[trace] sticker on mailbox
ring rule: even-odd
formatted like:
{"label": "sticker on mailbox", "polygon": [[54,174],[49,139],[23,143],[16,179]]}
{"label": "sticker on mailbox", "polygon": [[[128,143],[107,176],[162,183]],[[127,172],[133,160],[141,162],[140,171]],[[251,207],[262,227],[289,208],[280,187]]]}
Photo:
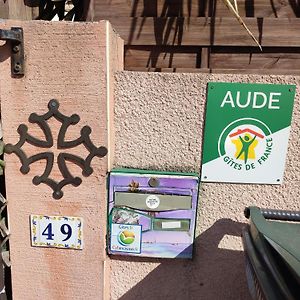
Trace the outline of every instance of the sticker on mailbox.
{"label": "sticker on mailbox", "polygon": [[113,222],[111,229],[111,237],[110,250],[114,252],[135,253],[140,254],[141,252],[141,236],[142,226],[138,225],[114,224]]}
{"label": "sticker on mailbox", "polygon": [[146,204],[149,209],[154,209],[158,208],[160,204],[160,200],[158,196],[154,195],[149,195],[146,199]]}

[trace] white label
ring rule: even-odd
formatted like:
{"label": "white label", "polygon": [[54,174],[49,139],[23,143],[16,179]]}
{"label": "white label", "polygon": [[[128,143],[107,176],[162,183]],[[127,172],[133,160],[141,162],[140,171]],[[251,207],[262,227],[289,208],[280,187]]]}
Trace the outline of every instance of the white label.
{"label": "white label", "polygon": [[83,225],[83,219],[78,217],[56,216],[31,215],[31,242],[32,246],[39,247],[51,247],[71,249],[83,249],[83,235],[82,231]]}
{"label": "white label", "polygon": [[154,195],[149,195],[146,199],[146,203],[147,207],[151,209],[155,209],[159,206],[160,202],[160,200],[158,196]]}
{"label": "white label", "polygon": [[170,229],[181,228],[181,222],[179,221],[173,221],[171,222],[162,222],[162,229]]}
{"label": "white label", "polygon": [[114,225],[114,222],[111,227],[111,237],[110,250],[113,252],[136,253],[139,254],[141,253],[141,234],[142,226],[140,225],[115,224]]}

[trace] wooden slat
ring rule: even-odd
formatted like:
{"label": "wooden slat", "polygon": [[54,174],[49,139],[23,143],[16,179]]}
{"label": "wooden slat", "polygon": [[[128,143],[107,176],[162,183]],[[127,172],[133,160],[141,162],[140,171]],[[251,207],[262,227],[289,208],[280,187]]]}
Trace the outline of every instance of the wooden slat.
{"label": "wooden slat", "polygon": [[203,47],[201,53],[201,68],[204,69],[205,69],[209,68],[210,62],[210,48],[207,47]]}
{"label": "wooden slat", "polygon": [[291,70],[271,69],[237,69],[212,69],[214,68],[210,69],[210,73],[229,74],[249,74],[268,75],[299,75],[300,73],[300,69]]}
{"label": "wooden slat", "polygon": [[188,68],[195,68],[200,67],[201,61],[201,47],[180,47],[176,46],[172,47],[160,47],[152,46],[144,47],[134,46],[132,47],[125,47],[125,68],[133,66],[138,67],[157,67],[164,68],[175,67],[179,68],[183,67]]}
{"label": "wooden slat", "polygon": [[299,75],[300,73],[300,69],[292,70],[269,69],[238,69],[240,70],[234,69],[211,69],[189,68],[147,68],[131,67],[125,69],[128,71],[151,72],[156,72],[179,73],[207,73],[230,74],[249,74],[270,75],[268,74],[277,75]]}
{"label": "wooden slat", "polygon": [[198,68],[205,69],[209,68],[216,69],[270,69],[295,70],[300,69],[300,48],[279,48],[273,47],[264,48],[263,53],[254,47],[192,47],[176,46],[172,47],[160,46],[127,46],[125,50],[125,68],[175,68]]}
{"label": "wooden slat", "polygon": [[[94,20],[106,19],[112,17],[185,17],[209,17],[213,16],[222,17],[230,17],[232,15],[224,4],[222,0],[213,1],[203,0],[142,0],[94,0]],[[291,5],[289,1],[275,0],[272,1],[268,0],[242,0],[238,2],[238,8],[241,16],[254,17],[296,17],[298,13],[296,8]]]}
{"label": "wooden slat", "polygon": [[33,7],[28,6],[28,1],[20,0],[9,0],[9,17],[10,19],[25,20],[32,20],[33,18]]}
{"label": "wooden slat", "polygon": [[212,53],[210,57],[210,68],[227,69],[267,69],[290,70],[300,70],[300,53],[242,53],[232,53],[228,54],[220,53]]}
{"label": "wooden slat", "polygon": [[[234,18],[171,18],[126,18],[120,17],[118,18],[109,18],[109,21],[124,40],[126,45],[178,45],[201,46],[209,46],[213,45],[220,46],[255,46],[254,42]],[[245,18],[245,22],[256,37],[261,40],[262,46],[268,46],[295,47],[300,46],[300,19],[296,19],[280,18],[282,19],[266,18],[262,19],[256,18]]]}
{"label": "wooden slat", "polygon": [[0,1],[0,18],[4,19],[8,19],[9,10],[8,9],[8,1],[5,2],[5,3],[2,1]]}
{"label": "wooden slat", "polygon": [[124,69],[127,71],[148,72],[158,72],[175,73],[209,73],[209,70],[206,70],[198,68],[154,68],[136,67],[128,67]]}

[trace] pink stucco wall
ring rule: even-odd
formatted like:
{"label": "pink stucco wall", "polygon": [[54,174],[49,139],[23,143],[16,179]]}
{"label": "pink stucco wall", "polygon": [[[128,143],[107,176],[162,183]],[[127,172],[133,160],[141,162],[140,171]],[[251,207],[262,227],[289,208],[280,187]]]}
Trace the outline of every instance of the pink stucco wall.
{"label": "pink stucco wall", "polygon": [[198,214],[195,244],[195,254],[193,260],[182,260],[123,258],[111,258],[111,299],[129,300],[134,299],[171,299],[188,300],[201,299],[207,300],[226,299],[250,299],[247,289],[243,255],[240,234],[247,221],[243,215],[244,208],[249,205],[274,208],[299,209],[300,181],[300,163],[299,159],[300,137],[300,98],[299,93],[300,77],[245,75],[177,74],[119,72],[117,76],[115,107],[116,139],[115,166],[174,171],[195,171],[199,173],[201,162],[201,156],[207,83],[211,81],[296,84],[297,88],[284,180],[283,185],[256,185],[236,184],[202,183],[200,188]]}
{"label": "pink stucco wall", "polygon": [[[30,172],[25,175],[20,172],[20,160],[15,154],[5,155],[6,166],[5,175],[8,206],[8,223],[10,231],[10,247],[13,300],[107,299],[109,291],[109,261],[105,252],[106,240],[106,177],[111,153],[103,158],[94,158],[92,162],[93,173],[88,177],[82,176],[82,170],[74,164],[67,162],[68,168],[73,176],[82,177],[82,184],[77,187],[68,185],[63,188],[64,196],[58,200],[53,199],[51,188],[45,184],[33,185],[32,178],[37,175],[43,175],[45,168],[45,160],[39,160],[30,166]],[[113,92],[113,70],[122,69],[123,42],[114,34],[107,20],[95,23],[47,22],[32,22],[9,21],[0,23],[0,28],[8,29],[12,26],[20,26],[24,29],[25,64],[25,76],[11,76],[10,44],[0,45],[0,96],[4,143],[16,144],[19,140],[17,129],[20,124],[26,124],[29,128],[28,132],[35,137],[45,141],[45,135],[37,124],[30,124],[28,118],[31,113],[42,115],[48,111],[47,105],[51,98],[57,99],[60,104],[60,111],[67,116],[78,113],[81,122],[68,128],[65,139],[71,141],[79,138],[81,128],[86,125],[91,128],[91,140],[97,147],[104,146],[110,149],[108,118],[108,110]],[[83,217],[83,250],[31,247],[29,216],[35,215]],[[53,147],[42,148],[26,143],[22,147],[28,157],[35,154],[48,151],[54,153],[54,163],[49,177],[59,182],[64,178],[57,163],[58,153],[67,152],[85,159],[88,154],[88,149],[82,145],[71,149],[63,150],[57,148],[57,137],[62,124],[52,117],[48,122],[54,140]]]}

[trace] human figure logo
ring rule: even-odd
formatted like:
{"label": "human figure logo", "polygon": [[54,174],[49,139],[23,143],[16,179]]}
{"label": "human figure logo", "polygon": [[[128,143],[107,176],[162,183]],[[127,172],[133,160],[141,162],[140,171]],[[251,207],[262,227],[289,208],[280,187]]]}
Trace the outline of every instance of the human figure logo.
{"label": "human figure logo", "polygon": [[223,161],[228,167],[238,170],[236,171],[243,170],[249,171],[253,170],[266,162],[272,153],[273,144],[272,133],[265,123],[259,120],[251,118],[245,118],[243,119],[239,119],[226,126],[222,132],[219,139],[218,146],[219,155],[223,157]]}

